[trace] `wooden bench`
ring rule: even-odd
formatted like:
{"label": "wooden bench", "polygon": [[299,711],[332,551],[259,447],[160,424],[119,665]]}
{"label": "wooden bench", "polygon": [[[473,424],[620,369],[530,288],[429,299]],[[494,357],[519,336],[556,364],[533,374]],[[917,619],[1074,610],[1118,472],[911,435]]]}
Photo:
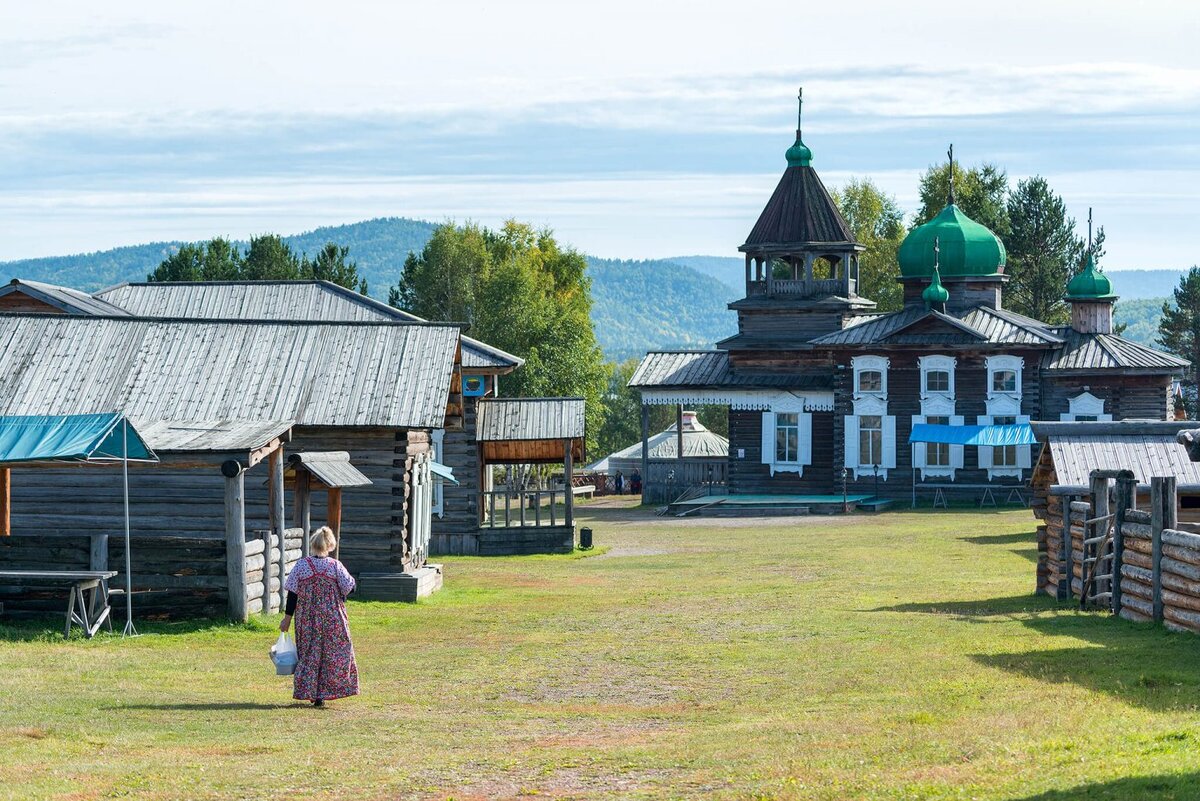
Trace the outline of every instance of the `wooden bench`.
{"label": "wooden bench", "polygon": [[963,484],[943,483],[922,483],[917,486],[934,489],[933,508],[948,508],[948,502],[944,490],[953,489],[981,490],[979,509],[985,506],[998,507],[994,492],[1008,490],[1005,502],[1028,505],[1023,493],[1024,485]]}
{"label": "wooden bench", "polygon": [[72,625],[79,625],[87,638],[91,638],[105,624],[111,633],[111,607],[109,601],[108,580],[116,576],[117,571],[46,571],[6,570],[0,572],[0,584],[11,582],[32,585],[67,585],[69,594],[65,619],[64,638],[69,637]]}

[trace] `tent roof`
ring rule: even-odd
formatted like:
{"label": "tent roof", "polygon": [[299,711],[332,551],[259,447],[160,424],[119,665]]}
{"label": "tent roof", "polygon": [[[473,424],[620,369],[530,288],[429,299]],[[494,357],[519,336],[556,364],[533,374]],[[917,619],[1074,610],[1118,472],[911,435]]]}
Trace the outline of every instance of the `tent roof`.
{"label": "tent roof", "polygon": [[909,439],[909,443],[931,443],[994,447],[1038,444],[1032,429],[1028,424],[996,425],[952,425],[920,423],[914,425]]}
{"label": "tent roof", "polygon": [[[131,460],[156,461],[157,457],[130,423],[127,430],[121,424],[124,419],[120,413],[100,414],[19,416],[0,416],[0,463],[13,463],[43,461],[108,461],[121,460],[126,453]],[[121,433],[123,429],[129,431],[123,448]]]}
{"label": "tent roof", "polygon": [[[708,429],[693,417],[685,417],[683,441],[683,458],[706,459],[723,459],[729,456],[729,443],[728,439]],[[676,425],[673,424],[666,429],[650,437],[648,441],[650,460],[678,459]],[[639,441],[604,458],[588,467],[588,469],[600,471],[608,469],[612,460],[640,460],[642,445]]]}

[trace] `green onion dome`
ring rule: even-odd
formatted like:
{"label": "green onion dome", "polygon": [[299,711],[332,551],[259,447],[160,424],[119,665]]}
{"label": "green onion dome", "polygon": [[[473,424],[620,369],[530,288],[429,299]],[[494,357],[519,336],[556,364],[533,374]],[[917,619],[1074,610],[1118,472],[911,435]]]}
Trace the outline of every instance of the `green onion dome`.
{"label": "green onion dome", "polygon": [[[902,278],[930,278],[936,264],[940,264],[940,270],[948,277],[994,276],[1002,273],[1006,260],[1006,252],[1003,243],[991,230],[969,218],[952,202],[931,220],[910,232],[901,245],[897,254]],[[935,241],[940,243],[940,253],[935,253]]]}
{"label": "green onion dome", "polygon": [[933,270],[931,282],[922,293],[922,299],[928,306],[941,305],[948,303],[949,299],[949,293],[941,283],[939,267],[935,265]]}
{"label": "green onion dome", "polygon": [[1110,279],[1098,270],[1092,255],[1089,253],[1085,268],[1067,283],[1067,301],[1114,301],[1118,298],[1112,291],[1112,287]]}
{"label": "green onion dome", "polygon": [[789,168],[794,166],[806,167],[811,166],[812,155],[811,151],[802,141],[799,130],[797,136],[795,143],[786,152],[786,157]]}

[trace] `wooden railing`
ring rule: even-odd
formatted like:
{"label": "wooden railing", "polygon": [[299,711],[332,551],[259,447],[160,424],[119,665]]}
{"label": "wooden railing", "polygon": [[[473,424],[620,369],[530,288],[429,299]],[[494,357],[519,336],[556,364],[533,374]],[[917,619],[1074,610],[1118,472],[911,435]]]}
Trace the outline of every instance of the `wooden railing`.
{"label": "wooden railing", "polygon": [[[485,528],[514,527],[568,526],[573,524],[571,504],[566,495],[571,491],[560,487],[543,489],[504,489],[480,492],[481,506],[485,516],[480,526]],[[547,500],[549,505],[542,506]],[[557,507],[561,502],[562,508]]]}
{"label": "wooden railing", "polygon": [[[799,280],[787,279],[775,280],[771,282],[771,296],[793,296],[798,297],[834,295],[855,291],[855,281],[851,280],[847,289],[847,282],[840,278],[830,279]],[[752,281],[747,283],[747,296],[760,296],[768,294],[768,285],[766,281]]]}

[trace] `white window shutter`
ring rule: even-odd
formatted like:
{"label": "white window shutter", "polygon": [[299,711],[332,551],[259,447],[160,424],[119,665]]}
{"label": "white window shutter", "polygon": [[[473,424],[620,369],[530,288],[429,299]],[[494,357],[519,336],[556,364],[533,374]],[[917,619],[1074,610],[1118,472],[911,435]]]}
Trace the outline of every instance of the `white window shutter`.
{"label": "white window shutter", "polygon": [[[913,443],[913,451],[914,467],[923,467],[927,466],[927,448],[926,443],[921,442]],[[925,419],[923,415],[912,415],[912,422],[913,426],[924,423]]]}
{"label": "white window shutter", "polygon": [[799,415],[800,427],[799,435],[800,439],[799,459],[801,465],[812,465],[812,414],[805,412]]}
{"label": "white window shutter", "polygon": [[[961,445],[951,445],[950,449],[951,467],[954,469],[962,469],[964,465],[964,458],[965,446]],[[951,425],[964,425],[964,417],[960,415],[955,415],[950,418]]]}
{"label": "white window shutter", "polygon": [[[990,470],[993,465],[993,456],[991,447],[977,447],[979,466],[980,469],[985,469]],[[992,416],[982,415],[976,417],[977,425],[992,425]]]}
{"label": "white window shutter", "polygon": [[[1032,461],[1032,450],[1033,446],[1023,445],[1017,447],[1017,466],[1022,469],[1030,469]],[[1029,416],[1017,416],[1017,422],[1027,424],[1031,421]]]}
{"label": "white window shutter", "polygon": [[855,468],[859,465],[858,450],[858,420],[856,416],[850,415],[844,417],[845,425],[845,449],[844,466],[848,468]]}
{"label": "white window shutter", "polygon": [[882,444],[882,467],[889,469],[895,469],[897,464],[896,445],[896,416],[884,416],[883,421]]}
{"label": "white window shutter", "polygon": [[[432,489],[431,512],[440,518],[444,517],[444,481],[436,477],[432,482]],[[431,435],[431,460],[441,462],[443,453],[445,429],[434,429]]]}
{"label": "white window shutter", "polygon": [[776,417],[774,412],[766,411],[762,415],[762,431],[761,444],[762,450],[761,459],[762,463],[773,467],[775,459],[775,439]]}

